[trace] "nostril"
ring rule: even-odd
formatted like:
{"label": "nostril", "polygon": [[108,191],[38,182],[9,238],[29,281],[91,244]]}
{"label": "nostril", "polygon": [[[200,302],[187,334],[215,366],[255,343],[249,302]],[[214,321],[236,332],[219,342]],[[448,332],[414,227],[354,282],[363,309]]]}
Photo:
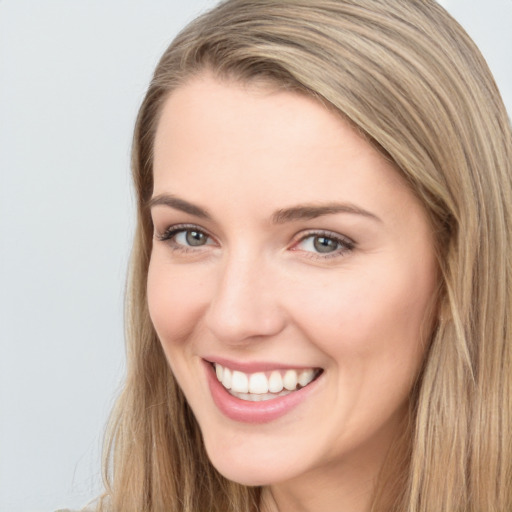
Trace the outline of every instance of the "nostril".
{"label": "nostril", "polygon": [[285,325],[285,318],[278,307],[269,303],[264,303],[260,301],[258,305],[257,303],[243,305],[239,304],[236,308],[232,309],[218,302],[212,303],[204,318],[205,324],[215,338],[222,342],[229,344],[235,344],[243,342],[253,342],[260,341],[265,338],[279,334],[283,329]]}

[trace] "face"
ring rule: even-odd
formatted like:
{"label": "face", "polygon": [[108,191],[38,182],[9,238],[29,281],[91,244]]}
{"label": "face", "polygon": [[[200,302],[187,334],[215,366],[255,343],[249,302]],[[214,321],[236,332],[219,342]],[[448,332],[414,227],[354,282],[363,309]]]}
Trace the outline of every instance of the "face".
{"label": "face", "polygon": [[200,425],[207,451],[215,467],[229,479],[250,485],[278,484],[351,471],[377,472],[406,409],[408,396],[421,364],[429,336],[428,318],[437,282],[433,237],[423,209],[393,166],[344,121],[309,97],[264,86],[222,82],[205,75],[174,91],[165,104],[156,135],[154,154],[154,194],[151,202],[154,236],[148,280],[149,312],[168,361]]}

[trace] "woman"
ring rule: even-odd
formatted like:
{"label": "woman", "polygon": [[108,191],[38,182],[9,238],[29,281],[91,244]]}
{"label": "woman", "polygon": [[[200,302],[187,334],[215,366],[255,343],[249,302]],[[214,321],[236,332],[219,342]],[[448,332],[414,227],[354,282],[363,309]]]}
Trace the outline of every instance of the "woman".
{"label": "woman", "polygon": [[228,0],[189,25],[173,42],[160,61],[140,111],[134,137],[133,168],[138,200],[138,215],[128,303],[128,377],[113,417],[107,451],[106,492],[98,509],[122,511],[303,511],[502,512],[512,509],[511,377],[512,259],[512,137],[507,114],[483,58],[463,30],[434,1],[316,0]]}

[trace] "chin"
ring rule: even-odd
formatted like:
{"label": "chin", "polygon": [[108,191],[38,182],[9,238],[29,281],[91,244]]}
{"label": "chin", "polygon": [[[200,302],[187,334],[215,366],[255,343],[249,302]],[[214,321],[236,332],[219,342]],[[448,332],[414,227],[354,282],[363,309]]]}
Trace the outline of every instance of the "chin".
{"label": "chin", "polygon": [[224,477],[236,483],[250,487],[254,487],[273,484],[291,478],[293,472],[291,467],[283,467],[279,460],[273,458],[271,453],[268,461],[265,458],[255,457],[255,452],[248,451],[244,453],[228,453],[217,446],[210,449],[207,443],[206,450],[210,461],[218,472]]}
{"label": "chin", "polygon": [[268,468],[245,463],[236,465],[228,465],[221,461],[218,463],[210,459],[212,463],[219,473],[227,479],[239,484],[250,487],[264,486],[274,484],[283,479],[282,475],[277,475],[274,470],[269,473]]}

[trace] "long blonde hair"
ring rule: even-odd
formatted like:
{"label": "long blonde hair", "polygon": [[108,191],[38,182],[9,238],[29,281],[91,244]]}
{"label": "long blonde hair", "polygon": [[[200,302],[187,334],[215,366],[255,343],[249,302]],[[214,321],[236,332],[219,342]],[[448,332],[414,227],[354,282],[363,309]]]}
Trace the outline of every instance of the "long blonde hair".
{"label": "long blonde hair", "polygon": [[114,410],[106,443],[105,492],[98,509],[121,512],[250,512],[257,510],[260,490],[229,482],[214,469],[206,456],[198,426],[167,364],[147,312],[146,283],[153,229],[146,203],[152,192],[152,155],[154,135],[163,103],[173,90],[207,69],[222,77],[245,81],[264,79],[278,87],[307,93],[341,114],[396,165],[428,212],[437,241],[437,251],[442,278],[438,317],[426,360],[413,396],[406,459],[390,486],[393,498],[384,505],[377,491],[373,510],[404,512],[503,512],[512,510],[512,140],[509,119],[486,63],[464,30],[433,0],[228,0],[191,23],[177,36],[160,61],[139,112],[133,143],[133,176],[138,199],[138,217],[127,299],[127,348],[128,368],[125,386]]}

